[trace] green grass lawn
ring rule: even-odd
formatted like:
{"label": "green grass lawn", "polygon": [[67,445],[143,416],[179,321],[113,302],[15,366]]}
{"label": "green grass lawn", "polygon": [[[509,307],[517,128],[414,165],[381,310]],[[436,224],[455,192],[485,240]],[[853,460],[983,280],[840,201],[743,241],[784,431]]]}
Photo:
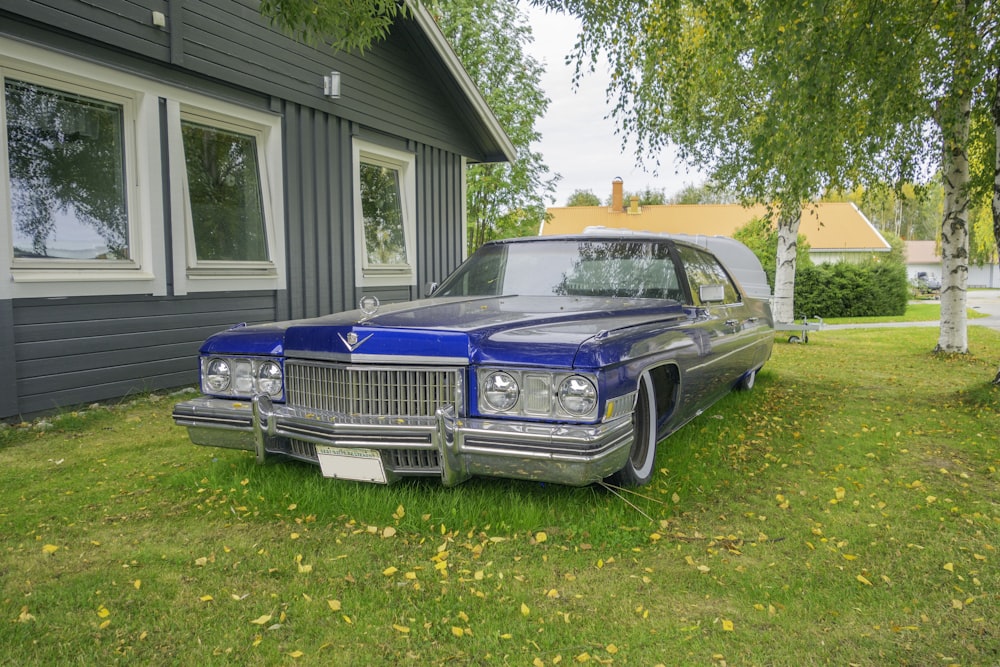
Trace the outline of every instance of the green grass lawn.
{"label": "green grass lawn", "polygon": [[323,479],[315,467],[287,462],[258,466],[250,453],[193,446],[168,417],[175,398],[146,397],[118,407],[95,407],[0,432],[0,601],[0,664],[287,664],[423,664],[820,665],[990,665],[1000,663],[1000,508],[997,493],[1000,462],[1000,390],[990,384],[1000,362],[1000,332],[971,326],[969,356],[933,356],[938,331],[932,328],[821,331],[806,346],[778,343],[753,392],[732,394],[660,445],[657,476],[639,495],[499,480],[475,480],[450,490],[424,480],[382,487]]}

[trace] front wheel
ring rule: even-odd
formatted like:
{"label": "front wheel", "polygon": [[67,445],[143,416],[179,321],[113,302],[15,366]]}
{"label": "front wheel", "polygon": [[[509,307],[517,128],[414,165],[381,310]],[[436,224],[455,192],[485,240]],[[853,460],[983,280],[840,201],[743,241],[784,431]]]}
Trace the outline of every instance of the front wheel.
{"label": "front wheel", "polygon": [[632,419],[633,425],[633,441],[626,464],[622,469],[610,476],[607,480],[610,484],[625,487],[642,486],[649,482],[653,474],[657,440],[656,436],[655,417],[656,413],[655,400],[652,384],[648,374],[643,374],[640,380]]}

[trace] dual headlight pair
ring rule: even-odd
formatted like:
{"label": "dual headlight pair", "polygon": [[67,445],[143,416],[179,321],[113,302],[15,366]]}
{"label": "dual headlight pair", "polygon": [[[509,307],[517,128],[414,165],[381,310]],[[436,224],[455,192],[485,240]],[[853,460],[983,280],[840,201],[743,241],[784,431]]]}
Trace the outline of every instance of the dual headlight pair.
{"label": "dual headlight pair", "polygon": [[202,391],[207,394],[236,396],[248,398],[260,394],[266,394],[273,398],[281,398],[283,391],[283,380],[281,367],[276,361],[259,359],[211,357],[202,359]]}
{"label": "dual headlight pair", "polygon": [[565,418],[588,420],[597,418],[598,394],[594,380],[583,375],[534,371],[495,370],[485,369],[479,371],[479,410],[481,414],[497,414],[534,417]]}

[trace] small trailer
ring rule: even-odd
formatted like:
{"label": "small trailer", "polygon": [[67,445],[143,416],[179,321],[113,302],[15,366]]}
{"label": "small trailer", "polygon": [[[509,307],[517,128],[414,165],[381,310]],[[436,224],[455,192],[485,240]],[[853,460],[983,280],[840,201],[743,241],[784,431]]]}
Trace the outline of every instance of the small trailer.
{"label": "small trailer", "polygon": [[823,326],[823,320],[819,317],[815,317],[811,319],[803,317],[800,321],[789,323],[784,323],[774,322],[774,331],[782,331],[799,332],[790,334],[788,338],[788,343],[808,343],[808,332],[820,330]]}

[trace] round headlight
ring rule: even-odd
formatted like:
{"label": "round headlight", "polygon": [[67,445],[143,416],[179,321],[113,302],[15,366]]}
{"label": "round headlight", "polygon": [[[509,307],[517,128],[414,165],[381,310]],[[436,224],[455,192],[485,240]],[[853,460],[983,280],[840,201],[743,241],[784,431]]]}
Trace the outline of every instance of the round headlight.
{"label": "round headlight", "polygon": [[206,364],[203,378],[205,386],[206,393],[220,393],[225,391],[230,386],[232,371],[229,363],[227,360],[215,358],[211,360]]}
{"label": "round headlight", "polygon": [[558,398],[561,407],[568,413],[575,416],[583,416],[591,413],[597,405],[597,393],[596,389],[591,381],[581,376],[569,376],[559,385]]}
{"label": "round headlight", "polygon": [[282,375],[280,365],[272,361],[268,361],[261,364],[257,370],[257,384],[259,391],[274,397],[280,396],[282,389]]}
{"label": "round headlight", "polygon": [[482,396],[487,406],[493,410],[500,412],[508,411],[516,405],[519,395],[519,388],[515,379],[509,374],[502,372],[496,372],[489,375],[482,384]]}

